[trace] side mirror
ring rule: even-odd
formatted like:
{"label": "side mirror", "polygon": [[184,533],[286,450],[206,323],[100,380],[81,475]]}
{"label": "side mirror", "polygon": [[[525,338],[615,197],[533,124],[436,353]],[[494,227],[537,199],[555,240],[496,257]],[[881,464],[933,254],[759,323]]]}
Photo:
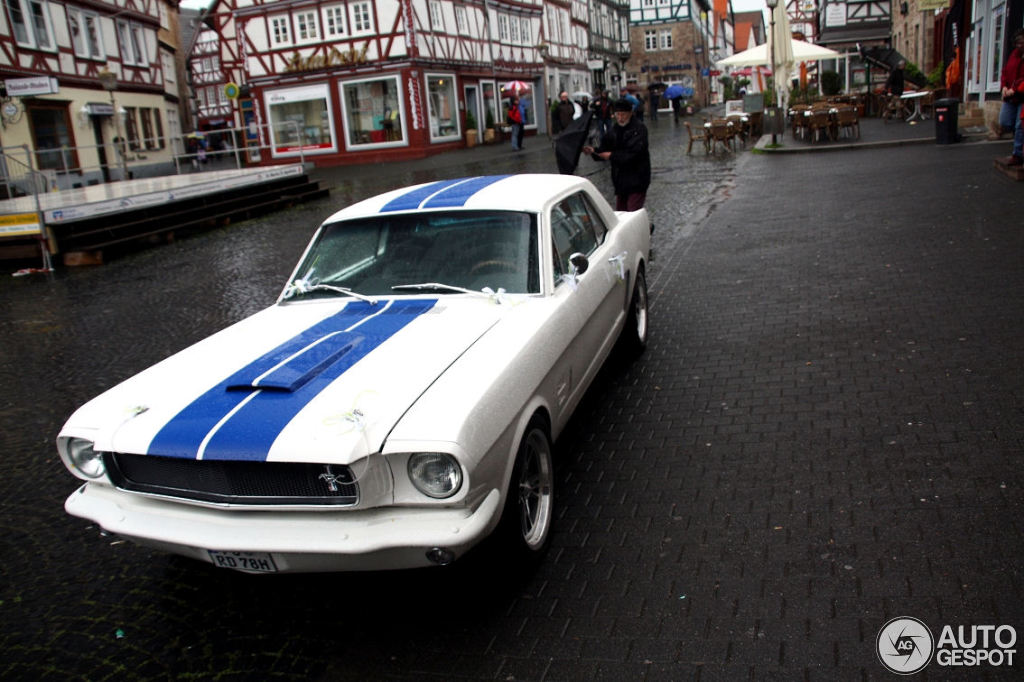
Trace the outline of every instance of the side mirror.
{"label": "side mirror", "polygon": [[569,263],[572,268],[574,278],[585,273],[589,267],[589,260],[586,255],[576,252],[569,257]]}

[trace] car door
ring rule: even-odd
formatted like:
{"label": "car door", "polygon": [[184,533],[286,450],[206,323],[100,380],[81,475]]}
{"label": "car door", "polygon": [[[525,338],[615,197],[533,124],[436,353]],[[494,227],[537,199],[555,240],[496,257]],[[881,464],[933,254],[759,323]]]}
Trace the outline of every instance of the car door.
{"label": "car door", "polygon": [[[607,227],[584,192],[578,192],[559,201],[552,207],[550,216],[557,286],[572,288],[571,307],[574,320],[571,356],[573,383],[572,392],[575,399],[579,399],[579,393],[588,386],[609,351],[624,309],[626,279],[623,275],[621,254],[615,252],[615,239],[609,239]],[[576,252],[587,256],[590,265],[585,273],[574,276],[569,259]]]}

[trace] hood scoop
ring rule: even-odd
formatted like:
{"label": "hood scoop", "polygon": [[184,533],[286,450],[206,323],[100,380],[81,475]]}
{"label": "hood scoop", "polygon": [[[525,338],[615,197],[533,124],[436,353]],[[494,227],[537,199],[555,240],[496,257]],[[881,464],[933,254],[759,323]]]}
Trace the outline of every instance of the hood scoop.
{"label": "hood scoop", "polygon": [[337,331],[326,335],[285,357],[266,356],[253,365],[258,367],[273,362],[273,366],[259,374],[251,374],[243,370],[229,379],[226,386],[227,391],[242,391],[265,390],[289,393],[294,392],[324,372],[364,342],[366,337],[360,333]]}

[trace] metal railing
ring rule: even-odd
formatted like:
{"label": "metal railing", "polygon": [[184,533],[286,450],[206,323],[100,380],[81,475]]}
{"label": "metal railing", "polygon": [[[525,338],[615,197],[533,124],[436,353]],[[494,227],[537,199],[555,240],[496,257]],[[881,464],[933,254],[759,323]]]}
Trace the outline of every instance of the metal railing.
{"label": "metal railing", "polygon": [[212,130],[171,137],[153,137],[128,140],[127,145],[117,141],[106,144],[83,145],[31,150],[27,145],[0,149],[4,162],[1,168],[0,187],[5,187],[7,197],[34,194],[128,179],[238,168],[263,162],[270,158],[282,159],[273,155],[271,147],[287,147],[299,163],[305,163],[305,151],[312,142],[303,139],[303,128],[294,120],[277,124]]}

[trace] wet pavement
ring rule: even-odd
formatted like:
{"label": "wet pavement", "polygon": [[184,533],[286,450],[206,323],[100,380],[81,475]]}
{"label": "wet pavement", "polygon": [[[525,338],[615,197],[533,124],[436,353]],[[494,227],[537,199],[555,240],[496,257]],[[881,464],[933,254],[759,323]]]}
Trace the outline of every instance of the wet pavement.
{"label": "wet pavement", "polygon": [[[918,617],[937,635],[943,625],[1009,625],[1024,634],[1021,577],[1024,426],[1024,263],[1024,188],[991,169],[1007,143],[870,147],[844,154],[685,153],[685,130],[664,117],[651,127],[655,177],[647,202],[657,227],[650,271],[652,338],[645,356],[629,366],[607,368],[557,445],[558,516],[552,550],[534,575],[511,576],[473,555],[446,570],[323,576],[246,576],[159,554],[107,537],[63,513],[63,499],[77,486],[55,453],[54,436],[72,409],[112,384],[272,302],[317,223],[343,204],[378,191],[434,178],[486,173],[554,171],[550,142],[528,137],[524,153],[493,145],[395,165],[317,170],[315,176],[334,187],[330,198],[119,258],[103,266],[0,280],[0,447],[0,617],[3,679],[307,680],[424,679],[576,680],[897,679],[879,663],[875,636],[896,616]],[[1020,679],[1015,666],[927,667],[921,679]],[[586,158],[578,169],[609,193],[608,172]]]}

